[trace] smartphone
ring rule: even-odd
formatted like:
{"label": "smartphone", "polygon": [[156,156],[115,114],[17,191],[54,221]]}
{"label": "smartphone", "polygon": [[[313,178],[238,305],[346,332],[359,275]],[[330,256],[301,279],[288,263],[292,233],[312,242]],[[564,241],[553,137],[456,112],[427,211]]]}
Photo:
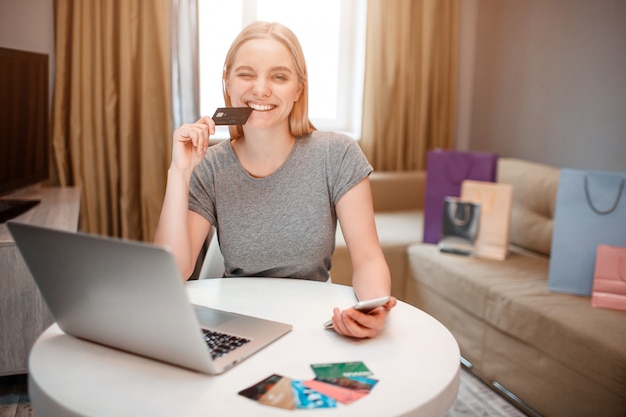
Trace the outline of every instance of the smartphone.
{"label": "smartphone", "polygon": [[383,305],[390,300],[390,296],[385,296],[377,298],[368,300],[360,301],[353,306],[352,308],[362,312],[367,313],[375,308]]}
{"label": "smartphone", "polygon": [[[374,309],[385,304],[390,300],[390,296],[386,296],[368,300],[366,300],[357,302],[357,303],[351,307],[363,313],[368,313]],[[332,319],[324,323],[324,328],[332,328]]]}

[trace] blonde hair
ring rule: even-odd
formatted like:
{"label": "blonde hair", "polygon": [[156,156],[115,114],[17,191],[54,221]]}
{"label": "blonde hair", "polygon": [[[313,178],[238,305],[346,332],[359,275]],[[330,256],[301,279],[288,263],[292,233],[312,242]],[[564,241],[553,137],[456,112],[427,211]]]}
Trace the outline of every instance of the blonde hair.
{"label": "blonde hair", "polygon": [[[223,92],[226,106],[233,106],[227,92],[226,83],[239,48],[246,42],[255,39],[275,39],[287,47],[293,59],[298,80],[302,85],[302,93],[296,102],[289,116],[289,125],[290,133],[296,137],[309,134],[316,129],[310,121],[308,115],[308,77],[305,59],[300,43],[294,33],[283,24],[257,21],[244,28],[233,42],[226,56],[223,77]],[[243,126],[229,126],[231,138],[243,137]]]}

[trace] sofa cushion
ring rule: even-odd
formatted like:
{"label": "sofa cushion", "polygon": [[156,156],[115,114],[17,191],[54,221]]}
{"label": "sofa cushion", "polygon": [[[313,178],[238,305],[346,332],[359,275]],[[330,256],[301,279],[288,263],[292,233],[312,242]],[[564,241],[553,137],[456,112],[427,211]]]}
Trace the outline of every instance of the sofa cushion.
{"label": "sofa cushion", "polygon": [[497,182],[513,184],[513,201],[511,215],[510,242],[525,249],[546,255],[550,255],[553,229],[553,223],[560,170],[550,166],[513,158],[499,158]]}
{"label": "sofa cushion", "polygon": [[547,258],[542,256],[522,254],[512,249],[506,261],[482,259],[451,254],[441,253],[435,244],[416,244],[409,246],[408,251],[411,279],[418,281],[418,286],[425,285],[441,294],[465,310],[484,320],[488,320],[492,313],[492,306],[495,288],[508,285],[514,282],[537,282],[546,288],[546,276],[549,263]]}

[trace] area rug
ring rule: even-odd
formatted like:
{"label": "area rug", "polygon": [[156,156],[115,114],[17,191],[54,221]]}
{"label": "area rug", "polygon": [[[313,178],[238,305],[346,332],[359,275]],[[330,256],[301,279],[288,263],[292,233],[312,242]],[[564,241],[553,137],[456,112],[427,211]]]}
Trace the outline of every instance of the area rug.
{"label": "area rug", "polygon": [[514,406],[499,395],[487,385],[463,368],[461,373],[459,393],[455,402],[452,407],[446,415],[446,417],[526,417],[523,413]]}

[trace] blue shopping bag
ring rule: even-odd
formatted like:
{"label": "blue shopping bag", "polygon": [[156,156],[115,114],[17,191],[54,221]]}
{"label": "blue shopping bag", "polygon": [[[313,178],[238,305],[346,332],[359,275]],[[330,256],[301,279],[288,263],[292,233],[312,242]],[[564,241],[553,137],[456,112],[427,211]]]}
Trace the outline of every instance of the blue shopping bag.
{"label": "blue shopping bag", "polygon": [[557,194],[554,229],[551,250],[548,287],[551,291],[567,293],[584,296],[590,296],[592,291],[596,254],[598,245],[626,246],[626,172],[616,172],[580,170],[565,168],[561,170]]}

